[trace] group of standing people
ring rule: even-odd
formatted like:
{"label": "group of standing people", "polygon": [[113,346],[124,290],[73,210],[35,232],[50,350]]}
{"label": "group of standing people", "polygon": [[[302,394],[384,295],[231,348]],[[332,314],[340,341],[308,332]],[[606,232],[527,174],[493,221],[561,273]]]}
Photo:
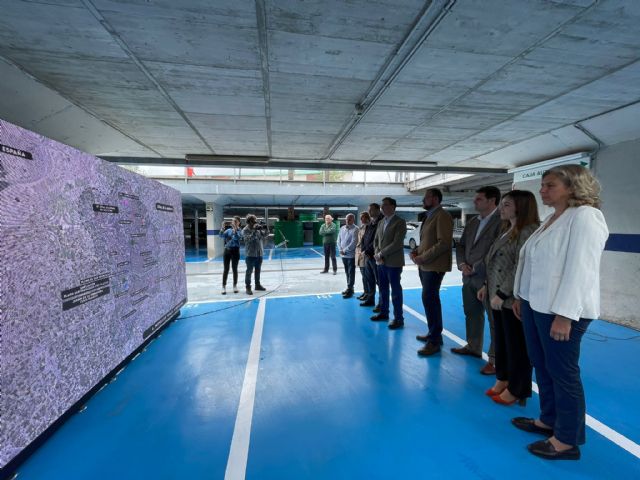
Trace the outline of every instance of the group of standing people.
{"label": "group of standing people", "polygon": [[[590,323],[599,316],[599,282],[600,260],[609,232],[600,209],[599,184],[589,170],[579,165],[565,165],[551,168],[543,174],[540,193],[543,204],[555,210],[541,225],[535,196],[529,191],[513,190],[502,195],[496,187],[482,187],[475,193],[474,204],[479,215],[468,222],[456,247],[456,263],[463,276],[462,300],[466,324],[466,345],[450,349],[455,354],[481,358],[484,335],[485,310],[489,321],[491,342],[487,361],[480,373],[496,376],[496,382],[484,393],[500,405],[524,404],[532,393],[532,369],[536,371],[541,411],[539,418],[515,417],[511,422],[519,429],[548,437],[527,446],[531,453],[546,459],[580,459],[579,445],[585,442],[585,401],[579,366],[580,342]],[[410,256],[418,266],[422,287],[422,299],[429,327],[428,334],[416,338],[426,344],[417,354],[430,357],[441,351],[443,327],[439,291],[444,273],[451,270],[453,221],[441,207],[442,193],[434,188],[425,193],[423,204],[428,213],[421,227],[420,245]]]}
{"label": "group of standing people", "polygon": [[253,295],[252,284],[252,276],[255,271],[255,291],[266,291],[260,282],[261,267],[264,253],[263,240],[269,235],[266,226],[259,225],[255,216],[251,214],[246,217],[246,226],[241,228],[241,217],[235,216],[230,224],[223,222],[219,235],[224,241],[222,294],[226,296],[226,288],[230,267],[233,274],[233,292],[238,294],[238,266],[240,258],[240,240],[244,240],[246,256],[245,289],[247,295]]}

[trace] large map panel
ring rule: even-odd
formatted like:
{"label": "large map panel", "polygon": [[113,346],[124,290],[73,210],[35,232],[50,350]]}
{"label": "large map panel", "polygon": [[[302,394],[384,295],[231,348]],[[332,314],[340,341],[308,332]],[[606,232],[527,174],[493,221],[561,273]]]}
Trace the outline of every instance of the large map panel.
{"label": "large map panel", "polygon": [[66,411],[174,314],[187,301],[180,192],[65,145],[0,120],[0,468],[4,466]]}

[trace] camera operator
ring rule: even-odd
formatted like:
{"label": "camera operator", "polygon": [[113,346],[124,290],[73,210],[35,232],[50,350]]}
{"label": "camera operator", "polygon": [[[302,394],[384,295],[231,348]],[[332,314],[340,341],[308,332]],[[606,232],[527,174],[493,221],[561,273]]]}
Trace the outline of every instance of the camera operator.
{"label": "camera operator", "polygon": [[263,238],[268,237],[268,227],[264,224],[258,224],[255,215],[249,214],[246,218],[247,224],[242,233],[245,242],[246,262],[246,272],[245,276],[246,292],[249,296],[253,294],[251,287],[251,276],[255,268],[255,291],[262,291],[266,290],[260,283],[260,274],[264,251],[263,244]]}
{"label": "camera operator", "polygon": [[233,292],[238,293],[237,283],[238,281],[238,265],[240,257],[240,240],[242,236],[242,232],[240,228],[241,218],[235,215],[231,223],[227,222],[223,222],[219,235],[224,240],[225,244],[223,259],[224,267],[222,281],[222,294],[226,296],[226,285],[230,266],[232,267],[233,275]]}

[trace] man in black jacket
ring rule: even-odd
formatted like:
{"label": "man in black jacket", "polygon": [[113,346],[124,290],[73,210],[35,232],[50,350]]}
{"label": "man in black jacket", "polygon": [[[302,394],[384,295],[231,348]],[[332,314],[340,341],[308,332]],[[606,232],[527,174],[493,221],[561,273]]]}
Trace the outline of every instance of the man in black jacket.
{"label": "man in black jacket", "polygon": [[[364,275],[368,278],[371,288],[366,297],[362,296],[360,306],[375,306],[375,299],[376,285],[378,284],[377,271],[377,266],[374,257],[374,240],[376,231],[380,221],[383,217],[379,204],[373,203],[369,205],[369,213],[371,220],[366,229],[363,239],[363,250],[365,257]],[[376,306],[374,312],[380,309]]]}

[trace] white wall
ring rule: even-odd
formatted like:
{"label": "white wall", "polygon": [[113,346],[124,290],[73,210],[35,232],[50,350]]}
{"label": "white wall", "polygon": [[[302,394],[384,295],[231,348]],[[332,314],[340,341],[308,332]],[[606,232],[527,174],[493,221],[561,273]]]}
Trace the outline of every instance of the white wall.
{"label": "white wall", "polygon": [[[640,139],[618,144],[601,150],[596,159],[594,170],[602,185],[603,211],[611,234],[640,234]],[[628,325],[640,330],[640,253],[633,253],[605,251],[603,258],[601,273],[601,318]]]}

